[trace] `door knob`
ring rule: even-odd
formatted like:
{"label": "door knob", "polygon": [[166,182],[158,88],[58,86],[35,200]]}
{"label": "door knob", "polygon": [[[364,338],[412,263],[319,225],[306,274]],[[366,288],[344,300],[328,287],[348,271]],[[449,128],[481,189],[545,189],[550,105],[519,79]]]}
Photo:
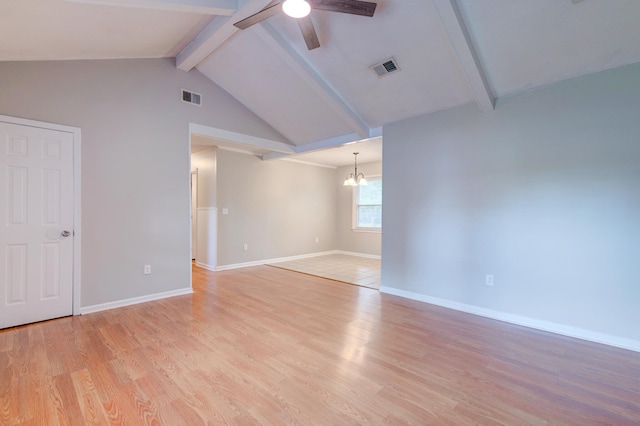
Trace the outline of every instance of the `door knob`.
{"label": "door knob", "polygon": [[71,235],[70,231],[66,230],[65,230],[63,231],[62,231],[60,235],[65,238]]}

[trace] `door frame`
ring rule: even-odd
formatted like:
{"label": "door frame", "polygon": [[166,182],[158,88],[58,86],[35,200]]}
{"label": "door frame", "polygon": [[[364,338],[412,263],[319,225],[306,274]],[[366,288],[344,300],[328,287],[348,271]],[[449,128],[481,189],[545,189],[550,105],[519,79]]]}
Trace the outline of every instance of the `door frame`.
{"label": "door frame", "polygon": [[197,239],[198,235],[197,230],[197,203],[198,181],[198,169],[196,168],[191,171],[191,214],[191,257],[194,261],[197,257]]}
{"label": "door frame", "polygon": [[0,115],[0,122],[49,130],[53,130],[72,134],[73,138],[73,197],[74,201],[73,210],[73,257],[72,286],[73,292],[72,309],[73,315],[80,315],[81,299],[81,128],[45,122],[15,117]]}

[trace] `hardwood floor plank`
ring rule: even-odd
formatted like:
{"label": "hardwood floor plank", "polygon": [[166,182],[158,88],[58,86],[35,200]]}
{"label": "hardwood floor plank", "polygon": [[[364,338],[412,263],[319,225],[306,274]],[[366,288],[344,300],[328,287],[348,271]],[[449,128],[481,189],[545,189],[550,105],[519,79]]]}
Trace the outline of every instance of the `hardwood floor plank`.
{"label": "hardwood floor plank", "polygon": [[179,418],[181,423],[187,425],[192,425],[197,426],[202,425],[206,425],[206,420],[202,417],[185,401],[181,399],[178,399],[171,402],[170,405],[172,409]]}
{"label": "hardwood floor plank", "polygon": [[2,332],[4,331],[0,330],[0,353],[3,353],[8,351],[12,349],[13,347],[14,333]]}
{"label": "hardwood floor plank", "polygon": [[86,424],[177,425],[223,424],[256,425],[442,424],[447,425],[557,425],[640,424],[640,354],[503,323],[319,278],[270,267],[255,267],[216,273],[193,267],[194,294],[0,331],[0,425],[82,425]]}
{"label": "hardwood floor plank", "polygon": [[9,357],[7,352],[0,352],[0,424],[5,425],[13,424],[11,407],[13,391],[12,380],[13,375],[9,365]]}
{"label": "hardwood floor plank", "polygon": [[58,417],[60,424],[64,424],[64,420],[65,416],[69,424],[81,424],[82,414],[79,403],[79,399],[77,394],[70,374],[64,374],[60,375],[54,376],[51,379],[54,397],[61,404],[58,410]]}
{"label": "hardwood floor plank", "polygon": [[78,398],[78,405],[82,414],[82,419],[86,424],[95,425],[108,424],[106,414],[103,409],[102,404],[97,393],[88,368],[85,368],[71,373],[72,383]]}
{"label": "hardwood floor plank", "polygon": [[152,399],[147,395],[134,383],[129,383],[123,387],[123,392],[135,408],[137,416],[133,423],[146,425],[150,426],[155,425],[161,425],[160,416],[157,402]]}

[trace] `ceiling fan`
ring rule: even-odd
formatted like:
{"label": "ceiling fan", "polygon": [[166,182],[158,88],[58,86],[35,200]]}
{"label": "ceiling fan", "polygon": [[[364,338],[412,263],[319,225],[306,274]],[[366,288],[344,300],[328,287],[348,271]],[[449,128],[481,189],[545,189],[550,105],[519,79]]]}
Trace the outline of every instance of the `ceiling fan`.
{"label": "ceiling fan", "polygon": [[282,1],[278,1],[266,7],[260,11],[246,18],[234,23],[236,27],[243,30],[283,11],[287,15],[297,19],[301,31],[308,49],[312,50],[320,46],[318,38],[309,13],[313,9],[351,14],[370,17],[374,15],[377,4],[372,2],[357,0],[286,0]]}

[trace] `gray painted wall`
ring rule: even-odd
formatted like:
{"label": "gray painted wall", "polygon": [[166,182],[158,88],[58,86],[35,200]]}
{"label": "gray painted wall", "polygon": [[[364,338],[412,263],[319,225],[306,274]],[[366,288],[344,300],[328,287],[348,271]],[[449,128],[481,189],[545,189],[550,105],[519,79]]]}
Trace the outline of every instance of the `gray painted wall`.
{"label": "gray painted wall", "polygon": [[[172,59],[128,60],[0,63],[0,114],[80,127],[82,136],[82,307],[190,287],[190,207],[189,172],[190,154],[188,128],[190,122],[276,140],[284,140],[279,134],[197,71],[187,73],[176,69]],[[203,107],[197,107],[180,101],[181,87],[203,94]],[[152,264],[152,275],[143,275],[143,264]]]}
{"label": "gray painted wall", "polygon": [[197,169],[198,173],[197,200],[197,207],[201,208],[206,207],[216,207],[217,192],[216,177],[217,173],[216,168],[217,147],[210,148],[191,155],[191,171]]}
{"label": "gray painted wall", "polygon": [[[640,341],[640,190],[640,65],[634,65],[564,82],[500,101],[494,112],[482,113],[469,106],[395,123],[384,128],[384,186],[383,285],[437,298]],[[485,274],[495,274],[495,286],[485,287]],[[406,178],[417,184],[405,185]]]}
{"label": "gray painted wall", "polygon": [[[220,266],[334,250],[336,246],[336,219],[337,187],[335,183],[335,170],[286,161],[263,161],[256,156],[219,149],[217,156],[218,251],[218,266]],[[250,247],[248,251],[242,250],[245,243]],[[228,209],[228,215],[221,214],[224,208]],[[317,235],[319,243],[314,242]]]}
{"label": "gray painted wall", "polygon": [[[352,230],[352,206],[353,188],[342,186],[345,178],[348,174],[353,172],[353,165],[337,168],[336,173],[337,179],[335,184],[338,188],[337,227],[337,244],[338,250],[374,255],[378,256],[381,255],[381,233],[367,232],[357,232]],[[366,177],[382,175],[382,162],[358,164],[358,171],[364,173]]]}

